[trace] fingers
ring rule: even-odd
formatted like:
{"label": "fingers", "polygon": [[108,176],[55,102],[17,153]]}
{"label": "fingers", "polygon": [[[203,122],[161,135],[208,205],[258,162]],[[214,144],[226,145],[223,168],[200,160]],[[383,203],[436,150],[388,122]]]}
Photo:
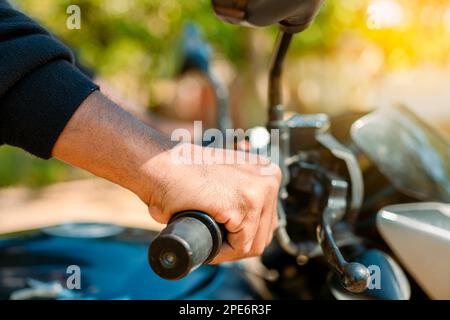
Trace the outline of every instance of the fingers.
{"label": "fingers", "polygon": [[272,225],[272,218],[270,210],[260,216],[260,223],[251,223],[247,225],[248,221],[244,220],[243,222],[246,226],[236,233],[229,233],[227,237],[227,242],[224,243],[219,253],[211,263],[212,264],[219,264],[228,261],[234,261],[255,256],[260,256],[263,252],[267,244]]}
{"label": "fingers", "polygon": [[[261,230],[261,220],[263,217],[260,210],[254,210],[246,214],[240,225],[230,230],[226,224],[228,233],[227,236],[227,243],[224,244],[218,256],[213,261],[213,263],[220,263],[226,261],[234,261],[245,258],[261,254],[263,250],[265,246],[268,224],[270,227],[270,220],[263,222],[265,231]],[[263,246],[262,251],[260,248],[255,248],[255,243],[259,243],[263,240]],[[256,249],[260,250],[261,252],[255,253]],[[262,240],[261,237],[265,237]]]}
{"label": "fingers", "polygon": [[234,261],[235,259],[235,252],[233,248],[227,243],[224,243],[222,246],[221,250],[217,256],[209,263],[212,264],[218,264],[229,261]]}
{"label": "fingers", "polygon": [[227,237],[227,240],[234,252],[232,260],[236,260],[242,258],[249,257],[253,255],[252,249],[254,245],[255,239],[259,232],[261,216],[260,211],[253,211],[246,215],[239,230],[236,232],[230,232]]}
{"label": "fingers", "polygon": [[276,186],[272,189],[269,189],[267,198],[271,199],[269,202],[268,206],[270,209],[270,218],[269,216],[270,223],[270,227],[268,230],[267,238],[267,242],[266,246],[272,242],[274,232],[278,227],[278,198],[279,186],[281,182],[281,172],[277,165],[274,169],[274,175],[275,176],[271,177],[277,181],[271,185]]}
{"label": "fingers", "polygon": [[[253,185],[249,185],[249,189],[243,192],[245,196],[241,194],[243,201],[238,211],[233,213],[232,217],[227,221],[226,227],[229,232],[227,239],[229,244],[223,248],[219,255],[214,261],[216,263],[223,261],[231,261],[261,255],[266,247],[272,240],[274,231],[278,225],[278,216],[277,212],[278,204],[278,193],[281,180],[281,173],[278,167],[274,167],[273,175],[264,177],[259,177],[259,186]],[[244,219],[237,219],[238,216],[244,216]],[[256,210],[253,209],[258,207],[258,203],[260,207]]]}
{"label": "fingers", "polygon": [[227,261],[234,261],[246,258],[263,255],[262,254],[267,245],[271,243],[274,228],[277,224],[276,215],[276,211],[274,211],[275,206],[271,206],[261,214],[258,225],[257,223],[249,223],[248,219],[243,221],[244,228],[236,233],[229,233],[227,237],[227,243],[224,243],[220,252],[216,258],[212,262],[213,265]]}
{"label": "fingers", "polygon": [[251,250],[249,254],[251,256],[258,256],[262,255],[265,249],[269,242],[269,238],[272,232],[271,230],[272,220],[272,213],[273,207],[268,207],[263,211],[257,233],[254,239],[253,244]]}
{"label": "fingers", "polygon": [[229,232],[227,239],[228,243],[224,245],[218,256],[214,259],[213,263],[220,263],[226,261],[233,261],[245,258],[262,255],[265,249],[270,243],[272,240],[274,231],[277,227],[278,223],[277,208],[277,194],[268,194],[266,198],[266,203],[262,209],[248,213],[236,229],[231,229],[235,232]]}

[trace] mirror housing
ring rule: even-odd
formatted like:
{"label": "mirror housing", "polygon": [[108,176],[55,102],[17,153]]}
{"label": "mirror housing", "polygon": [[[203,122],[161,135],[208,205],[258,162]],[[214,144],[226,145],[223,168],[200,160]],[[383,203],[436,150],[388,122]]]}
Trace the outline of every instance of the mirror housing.
{"label": "mirror housing", "polygon": [[213,7],[216,14],[223,20],[235,24],[257,26],[266,26],[279,23],[283,31],[289,33],[296,33],[305,30],[312,22],[323,4],[324,0],[212,0]]}

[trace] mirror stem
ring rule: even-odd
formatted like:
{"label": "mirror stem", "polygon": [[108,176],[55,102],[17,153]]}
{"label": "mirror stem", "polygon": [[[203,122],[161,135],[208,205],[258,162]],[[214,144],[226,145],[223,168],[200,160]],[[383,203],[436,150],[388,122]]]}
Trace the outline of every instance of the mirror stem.
{"label": "mirror stem", "polygon": [[279,134],[279,138],[278,141],[272,141],[272,147],[277,150],[279,159],[278,163],[282,171],[283,178],[280,193],[281,198],[284,199],[286,194],[287,194],[285,188],[289,182],[289,173],[285,159],[289,158],[290,150],[290,136],[289,129],[285,120],[284,119],[284,107],[282,104],[282,77],[283,65],[290,45],[292,40],[293,34],[288,33],[281,31],[277,41],[270,70],[269,79],[269,113],[268,130],[278,130]]}
{"label": "mirror stem", "polygon": [[278,38],[275,51],[272,62],[270,70],[269,81],[269,117],[270,121],[283,121],[283,118],[279,118],[280,113],[275,110],[277,106],[282,105],[282,94],[283,94],[281,86],[283,66],[284,61],[288,51],[290,44],[292,40],[293,34],[281,32]]}

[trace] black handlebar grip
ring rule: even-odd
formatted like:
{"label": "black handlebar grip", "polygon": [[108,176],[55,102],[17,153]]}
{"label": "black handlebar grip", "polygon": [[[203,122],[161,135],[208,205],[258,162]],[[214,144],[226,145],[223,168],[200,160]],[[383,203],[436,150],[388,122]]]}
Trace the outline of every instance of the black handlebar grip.
{"label": "black handlebar grip", "polygon": [[150,265],[155,273],[162,278],[169,280],[177,280],[183,278],[198,267],[211,261],[216,257],[220,250],[225,237],[224,228],[218,224],[209,216],[203,212],[195,211],[186,211],[174,215],[165,229],[154,239],[149,248],[148,253],[148,258]]}

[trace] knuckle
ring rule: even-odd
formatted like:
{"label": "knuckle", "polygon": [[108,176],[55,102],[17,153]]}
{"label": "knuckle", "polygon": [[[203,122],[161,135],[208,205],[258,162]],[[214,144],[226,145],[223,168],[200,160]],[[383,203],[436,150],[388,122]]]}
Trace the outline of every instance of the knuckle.
{"label": "knuckle", "polygon": [[258,188],[257,186],[252,186],[246,190],[246,195],[249,200],[254,200],[258,198],[259,197],[259,193]]}
{"label": "knuckle", "polygon": [[[240,212],[233,212],[227,215],[228,217],[226,223],[225,221],[225,225],[228,231],[232,233],[235,233],[239,232],[242,227],[244,219],[244,215]],[[217,218],[216,221],[220,222]]]}
{"label": "knuckle", "polygon": [[278,165],[274,164],[272,164],[273,168],[273,172],[274,172],[272,176],[276,179],[276,182],[277,180],[279,184],[280,183],[282,179],[282,173],[281,169]]}
{"label": "knuckle", "polygon": [[258,205],[259,200],[260,196],[260,191],[259,193],[258,187],[249,187],[245,192],[245,199],[250,210],[251,209],[255,209]]}

